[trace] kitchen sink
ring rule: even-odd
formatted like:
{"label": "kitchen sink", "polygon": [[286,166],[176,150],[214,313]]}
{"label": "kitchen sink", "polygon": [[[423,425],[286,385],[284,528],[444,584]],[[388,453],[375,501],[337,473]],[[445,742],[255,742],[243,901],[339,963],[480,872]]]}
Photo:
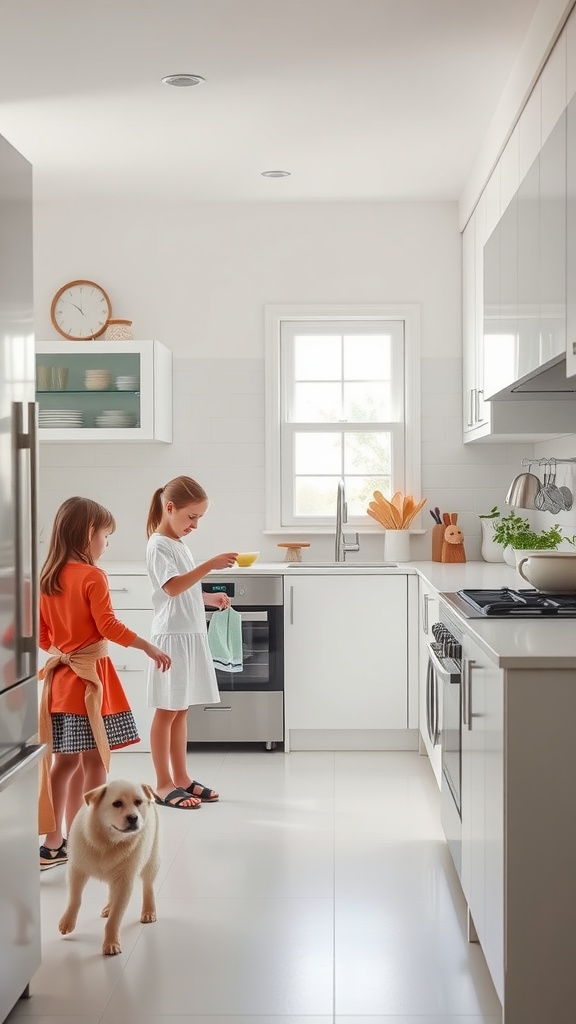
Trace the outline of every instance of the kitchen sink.
{"label": "kitchen sink", "polygon": [[378,561],[364,562],[357,561],[353,562],[321,561],[310,562],[310,561],[296,562],[286,563],[286,569],[292,569],[323,568],[346,569],[369,568],[397,568],[399,563]]}

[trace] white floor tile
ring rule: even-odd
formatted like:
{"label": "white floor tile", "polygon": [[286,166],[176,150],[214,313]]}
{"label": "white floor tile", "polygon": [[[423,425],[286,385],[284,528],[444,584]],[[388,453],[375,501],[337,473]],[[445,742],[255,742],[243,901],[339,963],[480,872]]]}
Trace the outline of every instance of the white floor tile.
{"label": "white floor tile", "polygon": [[[45,1024],[263,1024],[500,1024],[500,1010],[480,948],[465,941],[465,902],[441,830],[438,790],[427,759],[411,752],[284,752],[230,748],[193,749],[188,756],[190,775],[221,792],[221,801],[192,812],[159,807],[163,857],[157,884],[158,922],[144,926],[139,923],[140,892],[136,888],[122,926],[123,954],[110,959],[100,955],[104,924],[100,916],[107,888],[93,879],[88,883],[76,933],[63,939],[56,927],[66,901],[66,867],[42,874],[43,963],[32,982],[32,999],[20,1001],[8,1020]],[[114,754],[111,776],[153,782],[154,776],[149,753]]]}
{"label": "white floor tile", "polygon": [[[147,1015],[135,1014],[119,1015],[106,1013],[101,1019],[100,1024],[334,1024],[334,1018],[332,1014],[328,1015],[259,1015],[255,1021],[254,1015],[227,1015],[197,1014],[171,1015],[157,1014]],[[480,1021],[472,1020],[471,1024],[484,1024]],[[61,1022],[50,1020],[49,1024],[61,1024]]]}
{"label": "white floor tile", "polygon": [[107,1010],[118,1015],[151,1012],[173,1014],[325,1014],[333,1012],[333,904],[331,899],[244,899],[186,898],[170,899],[161,897],[158,901],[158,921],[143,936],[126,963],[122,977],[112,993]]}
{"label": "white floor tile", "polygon": [[190,829],[157,892],[163,897],[241,897],[332,897],[334,892],[334,842],[332,833],[287,827],[272,829],[265,825],[254,825],[252,832],[221,833],[216,831],[200,834]]}
{"label": "white floor tile", "polygon": [[466,1015],[498,1012],[499,1004],[480,949],[468,943],[455,910],[447,905],[440,906],[437,914],[425,913],[414,904],[407,904],[403,912],[399,904],[391,905],[387,899],[362,898],[348,899],[337,897],[335,903],[335,1014],[406,1014]]}

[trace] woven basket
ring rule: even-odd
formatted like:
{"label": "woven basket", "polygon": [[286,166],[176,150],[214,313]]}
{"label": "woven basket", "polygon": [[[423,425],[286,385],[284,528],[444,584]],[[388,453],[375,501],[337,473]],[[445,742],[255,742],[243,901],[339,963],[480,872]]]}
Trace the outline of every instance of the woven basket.
{"label": "woven basket", "polygon": [[133,340],[132,325],[132,321],[127,319],[111,318],[107,321],[107,326],[104,335],[104,339],[116,341]]}

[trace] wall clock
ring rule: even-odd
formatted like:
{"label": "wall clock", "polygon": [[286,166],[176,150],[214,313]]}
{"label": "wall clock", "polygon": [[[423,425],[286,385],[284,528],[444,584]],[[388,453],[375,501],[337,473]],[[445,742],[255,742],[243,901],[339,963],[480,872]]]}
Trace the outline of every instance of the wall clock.
{"label": "wall clock", "polygon": [[95,338],[104,332],[108,320],[111,314],[111,303],[104,289],[94,282],[86,280],[77,280],[64,285],[54,296],[51,307],[51,318],[53,325],[60,334],[71,340],[85,340]]}

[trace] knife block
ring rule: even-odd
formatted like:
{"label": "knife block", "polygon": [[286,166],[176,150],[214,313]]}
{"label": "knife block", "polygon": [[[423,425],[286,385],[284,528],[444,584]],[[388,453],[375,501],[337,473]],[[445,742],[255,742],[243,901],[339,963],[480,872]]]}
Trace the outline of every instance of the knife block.
{"label": "knife block", "polygon": [[437,562],[442,562],[442,550],[444,534],[446,527],[442,524],[436,524],[432,530],[432,561]]}

